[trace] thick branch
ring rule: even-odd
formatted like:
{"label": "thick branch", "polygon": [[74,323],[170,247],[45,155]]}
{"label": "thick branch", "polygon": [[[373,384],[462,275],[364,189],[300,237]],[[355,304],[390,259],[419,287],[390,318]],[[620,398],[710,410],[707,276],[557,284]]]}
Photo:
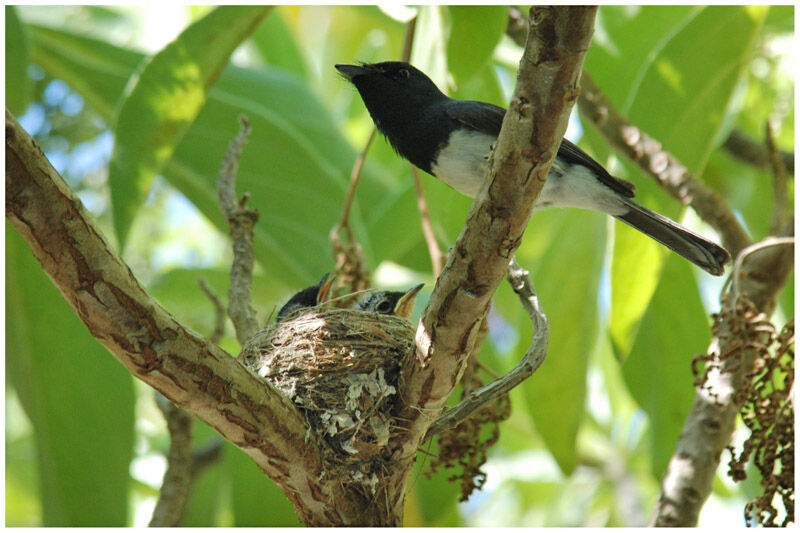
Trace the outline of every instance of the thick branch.
{"label": "thick branch", "polygon": [[[721,323],[720,332],[712,341],[708,351],[714,358],[704,385],[699,389],[662,483],[661,492],[652,521],[653,526],[696,526],[701,509],[710,494],[713,479],[719,464],[722,451],[730,441],[743,398],[736,397],[754,367],[758,351],[742,345],[739,337],[731,328],[732,324],[728,321]],[[777,296],[793,270],[794,245],[780,244],[773,246],[762,247],[735,264],[739,267],[731,274],[739,279],[731,285],[742,296],[754,304],[758,312],[769,317],[774,309]],[[793,235],[793,220],[784,229],[784,235]],[[733,353],[738,353],[737,357],[729,357]]]}
{"label": "thick branch", "polygon": [[93,220],[69,187],[51,166],[37,145],[6,111],[6,213],[9,220],[25,239],[47,274],[93,335],[135,376],[159,391],[174,403],[209,424],[225,438],[244,450],[270,478],[277,482],[307,523],[324,516],[330,524],[338,519],[328,503],[336,498],[332,488],[320,485],[321,464],[318,455],[305,439],[306,427],[302,417],[294,405],[256,377],[226,352],[179,323],[144,291],[117,253],[110,247]]}
{"label": "thick branch", "polygon": [[398,414],[409,437],[396,444],[395,458],[410,462],[428,428],[438,416],[459,379],[483,317],[527,226],[534,202],[542,187],[565,130],[570,110],[578,95],[578,80],[592,33],[596,7],[535,7],[531,9],[529,38],[520,65],[516,87],[496,147],[490,160],[489,174],[469,213],[466,225],[458,239],[434,290],[417,332],[417,360],[406,360],[400,392],[405,407]]}

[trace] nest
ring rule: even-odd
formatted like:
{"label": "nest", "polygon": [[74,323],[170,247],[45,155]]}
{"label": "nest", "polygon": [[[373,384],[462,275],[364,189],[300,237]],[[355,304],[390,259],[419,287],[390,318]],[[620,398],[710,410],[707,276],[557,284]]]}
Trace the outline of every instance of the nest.
{"label": "nest", "polygon": [[414,329],[408,321],[398,317],[337,308],[313,308],[307,313],[290,320],[268,327],[246,343],[239,357],[245,365],[282,392],[302,409],[318,442],[324,442],[323,455],[339,463],[369,462],[385,447],[389,440],[390,414],[395,402],[401,360],[414,348]]}

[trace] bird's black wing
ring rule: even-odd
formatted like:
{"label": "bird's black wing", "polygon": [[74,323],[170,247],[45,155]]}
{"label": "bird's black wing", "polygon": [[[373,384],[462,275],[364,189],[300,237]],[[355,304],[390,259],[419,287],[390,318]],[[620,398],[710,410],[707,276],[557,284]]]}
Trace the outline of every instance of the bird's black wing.
{"label": "bird's black wing", "polygon": [[[444,111],[447,116],[470,129],[498,137],[506,110],[501,107],[486,103],[473,101],[450,100],[445,104]],[[631,199],[634,195],[634,184],[610,175],[606,169],[591,157],[569,140],[563,139],[558,151],[558,155],[561,160],[570,164],[579,164],[592,170],[599,181],[623,196]]]}
{"label": "bird's black wing", "polygon": [[506,110],[498,106],[482,102],[472,101],[449,100],[443,107],[445,115],[472,130],[496,137],[499,135],[503,120]]}

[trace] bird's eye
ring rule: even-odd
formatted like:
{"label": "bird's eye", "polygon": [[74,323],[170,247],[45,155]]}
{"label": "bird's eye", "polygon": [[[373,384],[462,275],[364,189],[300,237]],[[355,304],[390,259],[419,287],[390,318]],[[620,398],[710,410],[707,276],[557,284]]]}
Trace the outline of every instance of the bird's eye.
{"label": "bird's eye", "polygon": [[380,302],[377,307],[377,311],[380,313],[387,313],[391,311],[392,307],[390,302],[385,300],[381,302]]}
{"label": "bird's eye", "polygon": [[399,73],[399,77],[403,78],[407,78],[406,79],[410,77],[410,71],[407,69],[400,69],[398,75]]}

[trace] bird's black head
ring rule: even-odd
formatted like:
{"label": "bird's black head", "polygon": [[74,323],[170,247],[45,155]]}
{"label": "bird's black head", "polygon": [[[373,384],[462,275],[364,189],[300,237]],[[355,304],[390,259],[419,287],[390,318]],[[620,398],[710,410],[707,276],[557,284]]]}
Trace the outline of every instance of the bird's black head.
{"label": "bird's black head", "polygon": [[448,99],[425,74],[408,63],[392,61],[372,64],[351,65],[347,64],[336,64],[335,68],[356,87],[373,121],[378,129],[401,155],[423,170],[430,171],[430,161],[440,142],[447,137],[436,128],[441,126],[438,115],[430,112],[434,104]]}
{"label": "bird's black head", "polygon": [[335,68],[348,80],[355,85],[367,105],[371,109],[369,101],[375,102],[377,97],[380,101],[397,98],[412,99],[427,98],[444,96],[429,77],[409,63],[396,61],[389,61],[380,63],[355,65],[343,64],[336,64]]}

